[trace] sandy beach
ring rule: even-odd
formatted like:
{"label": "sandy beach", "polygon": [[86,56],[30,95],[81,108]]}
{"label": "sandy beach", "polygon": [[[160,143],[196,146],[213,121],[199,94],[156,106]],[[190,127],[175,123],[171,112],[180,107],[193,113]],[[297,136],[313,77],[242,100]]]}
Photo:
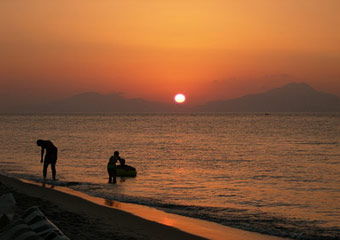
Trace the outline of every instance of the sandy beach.
{"label": "sandy beach", "polygon": [[[32,206],[38,206],[49,219],[53,222],[71,239],[78,239],[82,240],[89,239],[177,239],[231,239],[235,240],[260,239],[274,240],[283,238],[274,237],[230,228],[217,224],[190,218],[175,215],[162,212],[156,209],[125,205],[124,203],[106,202],[107,207],[99,203],[97,198],[88,198],[80,193],[77,197],[75,191],[71,194],[60,191],[49,186],[42,187],[38,185],[25,182],[12,178],[0,175],[0,194],[12,192],[17,202],[17,212],[19,215]],[[136,215],[132,214],[126,211],[136,211]]]}

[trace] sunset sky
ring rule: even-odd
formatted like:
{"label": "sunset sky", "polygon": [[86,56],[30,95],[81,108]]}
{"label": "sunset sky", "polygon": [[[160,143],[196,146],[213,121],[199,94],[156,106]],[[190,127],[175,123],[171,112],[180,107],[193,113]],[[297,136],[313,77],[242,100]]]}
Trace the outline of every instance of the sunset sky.
{"label": "sunset sky", "polygon": [[316,89],[340,96],[340,0],[161,0],[60,0],[56,1],[36,0],[1,0],[0,5],[0,106],[21,103],[37,102],[49,99],[57,99],[84,92],[114,93],[121,92],[127,97],[140,97],[145,99],[166,102],[171,102],[175,93],[182,92],[187,96],[187,102],[200,103],[211,100],[235,98],[250,93],[257,93],[292,82],[306,82]]}

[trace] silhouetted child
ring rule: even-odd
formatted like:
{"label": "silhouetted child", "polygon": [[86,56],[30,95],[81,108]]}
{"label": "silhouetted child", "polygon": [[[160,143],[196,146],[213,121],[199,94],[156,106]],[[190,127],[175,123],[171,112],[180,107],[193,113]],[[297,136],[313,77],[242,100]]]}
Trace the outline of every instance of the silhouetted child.
{"label": "silhouetted child", "polygon": [[108,172],[109,176],[109,183],[116,183],[116,165],[117,161],[121,161],[121,159],[118,151],[115,151],[113,156],[110,157],[107,167]]}
{"label": "silhouetted child", "polygon": [[[45,162],[44,163],[43,170],[43,175],[44,179],[46,179],[47,169],[49,164],[51,164],[51,168],[52,172],[53,180],[56,180],[56,170],[55,165],[56,165],[58,149],[54,145],[50,140],[42,140],[40,139],[36,141],[37,145],[41,147],[41,163]],[[45,158],[43,159],[45,148],[46,150]]]}
{"label": "silhouetted child", "polygon": [[121,158],[120,160],[120,164],[121,166],[125,166],[125,159]]}

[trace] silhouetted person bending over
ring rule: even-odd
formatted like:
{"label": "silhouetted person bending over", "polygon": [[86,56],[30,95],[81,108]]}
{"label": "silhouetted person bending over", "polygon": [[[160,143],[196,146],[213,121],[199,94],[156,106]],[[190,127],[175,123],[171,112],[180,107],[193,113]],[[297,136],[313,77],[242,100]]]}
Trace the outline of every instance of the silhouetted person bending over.
{"label": "silhouetted person bending over", "polygon": [[[44,179],[46,179],[47,169],[49,164],[51,164],[51,168],[52,172],[53,180],[56,180],[56,170],[55,165],[57,160],[57,156],[58,150],[51,141],[47,140],[43,140],[39,139],[38,141],[37,139],[37,145],[40,146],[41,146],[41,163],[44,162],[43,171],[43,175]],[[44,154],[44,150],[46,150],[46,152],[44,160],[43,159]]]}

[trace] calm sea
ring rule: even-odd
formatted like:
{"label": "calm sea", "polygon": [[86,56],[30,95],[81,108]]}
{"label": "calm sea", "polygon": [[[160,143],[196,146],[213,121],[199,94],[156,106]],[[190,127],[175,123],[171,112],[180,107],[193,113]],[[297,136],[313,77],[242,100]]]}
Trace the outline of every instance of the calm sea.
{"label": "calm sea", "polygon": [[[37,139],[49,139],[59,148],[59,158],[57,164],[57,176],[60,182],[74,181],[81,183],[71,188],[92,195],[114,200],[151,206],[170,212],[216,222],[226,225],[252,231],[298,239],[340,239],[340,114],[206,114],[128,114],[98,115],[0,115],[0,173],[41,182],[42,166],[40,162],[40,149],[36,144]],[[136,178],[118,179],[117,185],[107,184],[106,163],[115,150],[118,150],[127,163],[137,168],[138,173]]]}

